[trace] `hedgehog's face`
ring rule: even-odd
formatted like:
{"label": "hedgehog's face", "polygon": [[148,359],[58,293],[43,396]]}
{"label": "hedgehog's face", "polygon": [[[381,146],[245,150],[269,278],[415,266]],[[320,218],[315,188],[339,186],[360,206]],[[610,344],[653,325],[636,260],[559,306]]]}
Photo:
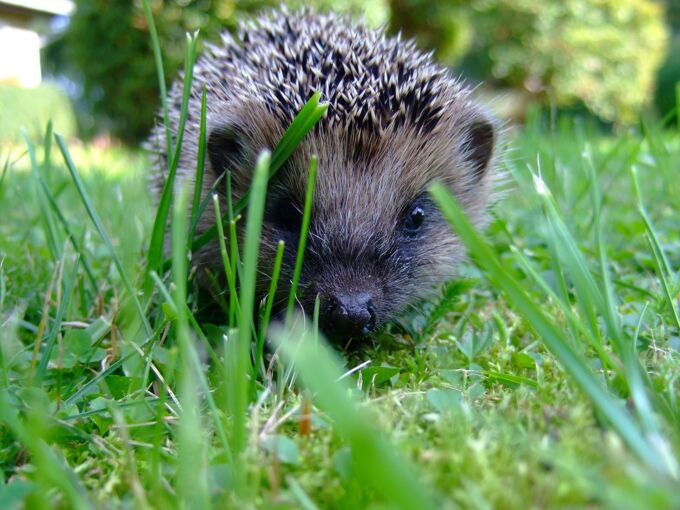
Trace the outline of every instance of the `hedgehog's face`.
{"label": "hedgehog's face", "polygon": [[[432,267],[432,254],[427,247],[434,245],[430,240],[449,232],[435,205],[425,192],[399,205],[397,196],[393,203],[398,208],[393,211],[378,207],[378,212],[370,210],[379,199],[380,190],[374,188],[369,193],[361,193],[356,188],[332,195],[326,195],[324,177],[319,175],[314,199],[300,284],[300,302],[306,311],[311,312],[317,295],[320,301],[320,325],[327,335],[336,338],[360,337],[366,335],[388,320],[422,292],[424,286],[432,288],[435,276],[426,270]],[[272,188],[266,213],[263,233],[265,246],[272,247],[281,238],[289,248],[285,251],[284,272],[287,282],[291,279],[301,227],[304,195],[291,194],[288,188],[276,182]],[[373,198],[373,205],[364,199]],[[361,194],[363,198],[354,200]]]}
{"label": "hedgehog's face", "polygon": [[[462,249],[427,192],[429,185],[436,179],[446,182],[474,220],[481,220],[489,189],[489,168],[495,139],[493,124],[477,113],[474,121],[436,132],[418,133],[404,129],[381,136],[321,129],[308,137],[287,164],[270,183],[262,232],[260,268],[263,274],[270,274],[278,241],[283,240],[286,246],[276,300],[283,304],[292,279],[300,233],[310,154],[318,153],[319,163],[306,249],[299,288],[300,304],[311,315],[317,295],[320,302],[320,325],[328,336],[345,339],[364,336],[395,317],[410,304],[425,296],[451,276],[456,263],[462,256]],[[234,137],[233,130],[221,128],[208,142],[212,168],[225,167],[224,158],[229,158],[238,194],[247,186],[247,169],[257,152],[249,146],[271,147],[272,142],[252,135]],[[259,286],[262,295],[266,293],[269,281],[264,277]]]}

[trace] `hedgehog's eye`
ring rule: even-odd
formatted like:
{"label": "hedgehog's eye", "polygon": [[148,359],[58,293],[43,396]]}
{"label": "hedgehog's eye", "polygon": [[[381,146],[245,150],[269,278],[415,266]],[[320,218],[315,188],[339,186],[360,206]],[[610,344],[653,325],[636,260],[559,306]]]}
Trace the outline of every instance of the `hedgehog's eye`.
{"label": "hedgehog's eye", "polygon": [[291,197],[283,196],[275,199],[267,211],[267,221],[277,228],[286,232],[299,233],[302,222],[302,211]]}
{"label": "hedgehog's eye", "polygon": [[405,217],[403,223],[403,227],[405,231],[409,234],[416,234],[421,228],[425,220],[426,214],[425,209],[421,204],[413,205]]}

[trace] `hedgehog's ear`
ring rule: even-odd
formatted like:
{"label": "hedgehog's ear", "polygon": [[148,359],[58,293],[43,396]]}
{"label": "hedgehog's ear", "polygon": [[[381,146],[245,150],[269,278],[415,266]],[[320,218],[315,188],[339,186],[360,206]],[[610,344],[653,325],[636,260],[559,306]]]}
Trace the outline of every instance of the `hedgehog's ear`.
{"label": "hedgehog's ear", "polygon": [[464,157],[471,165],[472,171],[472,182],[476,183],[480,181],[487,171],[493,154],[496,137],[495,127],[492,121],[482,118],[476,119],[467,126],[465,133],[465,139],[463,151]]}
{"label": "hedgehog's ear", "polygon": [[234,126],[230,125],[223,125],[213,129],[209,135],[207,143],[207,150],[212,169],[216,176],[219,176],[228,170],[232,170],[243,161],[245,150],[242,133]]}

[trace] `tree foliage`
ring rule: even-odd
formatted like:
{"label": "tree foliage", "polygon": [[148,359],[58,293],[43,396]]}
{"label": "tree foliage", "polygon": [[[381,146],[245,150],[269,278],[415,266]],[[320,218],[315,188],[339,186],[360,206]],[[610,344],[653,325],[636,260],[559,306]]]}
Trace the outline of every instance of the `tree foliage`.
{"label": "tree foliage", "polygon": [[658,111],[664,117],[670,114],[676,119],[680,116],[680,114],[677,110],[680,106],[680,59],[678,56],[680,53],[680,3],[676,0],[666,0],[667,15],[666,18],[673,35],[667,52],[666,59],[659,72],[657,79],[657,84],[655,96],[655,103]]}
{"label": "tree foliage", "polygon": [[[391,4],[400,18],[394,22],[403,26],[406,33],[412,33],[426,44],[442,48],[450,47],[454,41],[470,40],[470,49],[460,44],[449,62],[454,63],[461,54],[468,52],[463,66],[484,80],[490,77],[502,85],[521,88],[546,100],[554,100],[559,107],[581,103],[604,120],[625,123],[633,121],[641,109],[649,103],[653,94],[655,77],[664,57],[668,38],[663,5],[653,0],[453,0],[449,2],[437,2],[448,6],[446,15],[432,7],[422,7],[422,0],[392,0]],[[451,25],[449,19],[467,20],[473,37],[467,39],[461,36],[461,29],[447,31],[443,28]]]}
{"label": "tree foliage", "polygon": [[436,1],[426,0],[391,0],[390,5],[391,13],[389,25],[389,30],[393,33],[400,32],[403,36],[416,39],[421,47],[434,50],[438,59],[449,64],[454,63],[461,59],[468,51],[473,37],[472,21],[470,15],[469,2],[465,0]]}
{"label": "tree foliage", "polygon": [[[154,121],[160,103],[157,79],[148,27],[140,0],[76,0],[76,9],[70,21],[68,29],[51,50],[53,54],[59,55],[62,69],[82,87],[83,108],[92,114],[91,121],[83,126],[86,132],[107,129],[115,136],[128,143],[136,143],[147,135]],[[260,9],[270,3],[266,0],[227,1],[207,0],[150,0],[161,41],[165,64],[166,79],[173,79],[183,62],[186,32],[201,31],[203,41],[215,39],[224,28],[233,28],[237,15]]]}

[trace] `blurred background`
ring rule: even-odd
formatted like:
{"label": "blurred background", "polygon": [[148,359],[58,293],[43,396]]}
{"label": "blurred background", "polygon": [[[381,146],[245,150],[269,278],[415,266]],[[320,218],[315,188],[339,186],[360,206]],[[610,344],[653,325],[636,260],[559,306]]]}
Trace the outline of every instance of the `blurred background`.
{"label": "blurred background", "polygon": [[[371,26],[385,25],[390,33],[400,32],[417,40],[422,48],[434,50],[439,60],[476,85],[500,116],[519,123],[533,106],[591,116],[607,128],[631,125],[643,115],[673,120],[680,82],[680,0],[320,0],[285,2],[292,8],[310,4],[318,9],[340,11],[364,17]],[[52,118],[56,129],[69,137],[135,146],[147,136],[159,106],[159,94],[148,28],[140,0],[0,0],[0,142],[18,142],[19,125],[42,133],[46,120]],[[222,29],[234,30],[239,19],[281,2],[264,0],[150,0],[160,35],[168,82],[174,78],[184,59],[185,32],[200,29],[202,42],[217,40]]]}

